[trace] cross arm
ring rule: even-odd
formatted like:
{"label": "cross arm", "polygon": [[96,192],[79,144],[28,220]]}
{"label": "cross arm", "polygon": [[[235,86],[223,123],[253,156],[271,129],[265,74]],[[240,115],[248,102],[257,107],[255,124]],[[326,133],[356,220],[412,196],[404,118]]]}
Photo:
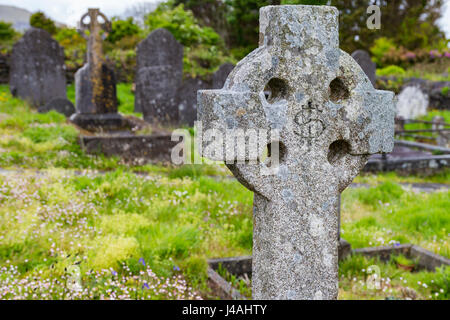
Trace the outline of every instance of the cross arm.
{"label": "cross arm", "polygon": [[[203,129],[202,141],[200,153],[205,157],[217,161],[224,161],[231,162],[256,160],[267,145],[251,144],[258,135],[260,129],[265,130],[268,128],[265,115],[262,106],[260,95],[250,92],[243,92],[223,90],[202,90],[198,92],[198,119],[201,121]],[[245,141],[245,148],[241,145],[237,141]],[[240,138],[245,140],[234,140]]]}

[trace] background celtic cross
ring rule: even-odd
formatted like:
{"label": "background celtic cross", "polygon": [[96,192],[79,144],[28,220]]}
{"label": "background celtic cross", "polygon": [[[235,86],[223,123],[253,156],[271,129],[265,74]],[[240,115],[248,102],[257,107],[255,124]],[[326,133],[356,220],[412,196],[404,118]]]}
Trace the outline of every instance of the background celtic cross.
{"label": "background celtic cross", "polygon": [[[271,6],[260,9],[260,46],[240,62],[230,75],[223,89],[198,91],[198,116],[206,133],[210,129],[223,132],[230,130],[275,130],[279,131],[278,140],[257,146],[259,155],[263,154],[268,145],[279,145],[281,156],[272,175],[262,174],[268,163],[263,161],[247,162],[253,157],[247,153],[235,153],[234,163],[227,165],[241,183],[254,192],[254,215],[252,291],[254,299],[337,299],[338,290],[338,197],[365,165],[370,154],[392,151],[394,140],[394,93],[376,90],[357,63],[347,54],[339,49],[338,12],[335,8],[326,6]],[[201,152],[204,156],[216,160],[230,160],[226,150],[236,150],[235,146],[215,143],[221,150],[212,151],[210,137],[205,134],[202,138]]]}
{"label": "background celtic cross", "polygon": [[[114,76],[112,71],[107,68],[103,54],[103,41],[102,36],[105,36],[107,32],[111,32],[111,24],[107,17],[97,9],[90,8],[87,13],[82,16],[79,25],[79,31],[84,37],[88,39],[87,62],[86,67],[79,73],[79,79],[84,78],[89,79],[90,85],[79,83],[78,87],[81,93],[83,87],[85,96],[90,96],[89,102],[83,99],[83,103],[88,106],[82,106],[77,101],[77,110],[88,109],[92,113],[115,113],[117,108],[116,104],[115,87],[111,85]],[[89,36],[86,35],[85,31],[89,31]],[[101,31],[106,31],[103,35]]]}
{"label": "background celtic cross", "polygon": [[[84,14],[80,20],[80,33],[86,38],[85,30],[90,32],[88,39],[88,62],[97,65],[103,61],[102,38],[101,31],[110,32],[111,30],[111,23],[103,13],[101,13],[99,9],[93,8],[89,8],[88,13]],[[104,21],[100,21],[99,17],[100,18]],[[86,20],[89,18],[88,23]]]}

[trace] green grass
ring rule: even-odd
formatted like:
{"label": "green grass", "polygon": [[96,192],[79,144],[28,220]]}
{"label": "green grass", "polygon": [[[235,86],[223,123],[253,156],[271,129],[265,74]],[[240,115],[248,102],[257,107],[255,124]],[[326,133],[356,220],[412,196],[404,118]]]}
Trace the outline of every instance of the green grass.
{"label": "green grass", "polygon": [[[67,268],[76,265],[82,277],[82,283],[89,282],[90,272],[97,274],[96,278],[114,278],[113,270],[121,280],[129,274],[138,275],[144,270],[143,261],[148,269],[155,273],[156,279],[169,279],[181,275],[195,291],[208,296],[206,284],[206,259],[211,258],[250,255],[252,250],[252,193],[233,180],[218,180],[202,176],[177,178],[154,174],[144,177],[120,170],[105,174],[76,175],[73,171],[54,169],[37,174],[33,172],[13,173],[0,177],[0,267],[16,266],[17,272],[14,278],[29,279],[36,275],[58,279],[67,274]],[[415,243],[444,256],[449,256],[448,234],[450,218],[446,209],[449,205],[449,192],[426,195],[416,195],[401,189],[397,184],[385,184],[371,189],[346,190],[343,197],[343,236],[355,247],[386,245],[390,243]],[[241,292],[249,294],[242,280],[233,278],[233,282]],[[420,276],[439,281],[440,274],[424,273]],[[387,267],[380,265],[382,272],[392,272]],[[152,295],[156,298],[170,298],[163,295]],[[350,280],[342,280],[342,287]],[[98,290],[107,290],[101,284]],[[352,269],[352,276],[359,271]]]}
{"label": "green grass", "polygon": [[358,255],[347,257],[347,258],[339,264],[340,285],[339,295],[339,299],[344,300],[376,300],[395,299],[448,300],[450,297],[450,267],[444,267],[440,268],[435,272],[422,271],[414,272],[406,271],[398,267],[397,260],[406,261],[406,257],[392,257],[388,263],[381,262],[378,258],[369,258]]}
{"label": "green grass", "polygon": [[416,183],[428,183],[449,184],[450,180],[450,168],[445,168],[439,172],[432,175],[422,175],[418,174],[412,175],[400,175],[395,172],[386,172],[375,174],[370,174],[364,173],[359,176],[355,178],[354,183],[366,183],[375,186],[382,183],[387,182],[403,183],[407,184]]}
{"label": "green grass", "polygon": [[232,285],[231,286],[238,290],[241,295],[247,299],[251,299],[252,296],[251,281],[252,280],[247,277],[237,277],[237,276],[230,273],[220,264],[219,265],[218,270],[216,270],[217,273],[228,282]]}
{"label": "green grass", "polygon": [[[0,168],[21,169],[0,175],[0,298],[49,299],[104,299],[113,298],[152,299],[197,298],[199,293],[204,297],[210,297],[206,284],[206,260],[210,258],[250,255],[252,250],[252,210],[253,194],[236,181],[228,178],[213,178],[208,176],[230,176],[224,165],[188,165],[176,168],[156,166],[126,166],[119,159],[85,155],[77,143],[78,131],[67,122],[64,116],[54,112],[39,114],[21,101],[11,97],[6,86],[0,86]],[[372,184],[371,189],[349,189],[343,193],[342,236],[355,247],[375,246],[396,243],[413,243],[450,258],[448,239],[450,225],[448,211],[450,204],[449,192],[426,194],[415,194],[400,187],[399,182],[434,182],[449,183],[448,171],[432,177],[400,177],[393,173],[358,177],[357,181]],[[359,270],[373,262],[353,259],[340,267],[352,276],[341,280],[341,287],[357,285],[353,277],[363,277]],[[414,281],[442,282],[449,273],[420,273],[412,275]],[[381,298],[383,294],[363,296],[369,292],[362,287],[354,291],[343,290],[340,298]],[[249,294],[246,282],[235,278],[230,278],[241,292]],[[416,285],[415,290],[420,293],[418,298],[437,298],[434,291],[424,291]],[[23,282],[7,294],[5,288],[19,279]],[[381,271],[392,276],[391,267],[380,264]],[[81,286],[83,290],[70,289],[69,280]],[[120,104],[126,110],[127,93]],[[170,290],[166,290],[163,285],[168,280]],[[134,174],[139,171],[147,172],[146,176]]]}
{"label": "green grass", "polygon": [[[188,165],[172,170],[170,168],[151,165],[131,166],[123,164],[118,157],[91,156],[84,153],[78,143],[78,131],[67,120],[65,116],[54,111],[44,114],[39,114],[24,102],[11,96],[8,86],[0,84],[0,168],[28,168],[41,169],[58,168],[69,169],[114,170],[118,168],[142,172],[170,173],[179,177],[205,174],[216,175],[226,175],[227,171],[224,166],[207,165],[199,167]],[[119,84],[118,89],[119,96],[122,100],[120,111],[124,113],[134,105],[134,97],[129,90],[131,85]],[[68,87],[68,97],[73,100],[74,96],[73,86]]]}
{"label": "green grass", "polygon": [[13,167],[42,169],[55,167],[62,168],[91,169],[99,169],[106,170],[115,168],[119,166],[119,158],[92,157],[84,154],[77,142],[78,132],[74,127],[67,123],[65,116],[54,111],[44,114],[39,114],[22,101],[11,97],[7,86],[0,86],[0,167],[9,168]]}
{"label": "green grass", "polygon": [[445,191],[428,194],[421,193],[417,194],[411,191],[405,190],[397,184],[390,182],[386,182],[378,186],[367,189],[347,189],[342,196],[342,210],[341,214],[342,224],[341,235],[356,248],[389,245],[400,243],[413,243],[443,256],[450,257],[449,235],[450,229],[450,217],[448,209],[450,205],[450,192]]}

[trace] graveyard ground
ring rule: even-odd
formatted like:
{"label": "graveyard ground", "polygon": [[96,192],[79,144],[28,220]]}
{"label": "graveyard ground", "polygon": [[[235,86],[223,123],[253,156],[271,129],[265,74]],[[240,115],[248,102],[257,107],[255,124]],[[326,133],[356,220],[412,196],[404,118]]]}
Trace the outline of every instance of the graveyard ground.
{"label": "graveyard ground", "polygon": [[[252,238],[252,194],[230,177],[224,165],[192,166],[176,168],[153,165],[128,166],[116,158],[86,156],[77,144],[77,131],[58,113],[38,114],[20,100],[11,97],[7,86],[0,86],[0,298],[47,299],[84,298],[141,299],[211,298],[206,285],[206,259],[251,254]],[[402,177],[395,174],[366,175],[358,177],[355,182],[370,184],[370,188],[347,189],[343,194],[342,211],[342,236],[356,248],[409,243],[416,244],[450,259],[449,235],[450,231],[450,191],[423,193],[400,186],[404,182],[449,183],[450,175],[448,171],[429,177],[412,176]],[[387,264],[371,259],[355,256],[340,263],[340,299],[382,299],[389,298],[450,299],[450,268],[443,268],[435,272],[410,272],[398,268],[396,263],[406,259],[399,256]],[[118,86],[121,113],[132,113],[134,100],[128,84]],[[381,268],[381,288],[373,290],[366,288],[367,269],[375,264]],[[250,293],[248,281],[227,276],[245,295]],[[68,95],[73,99],[73,88],[69,87]],[[440,112],[448,120],[450,113]]]}

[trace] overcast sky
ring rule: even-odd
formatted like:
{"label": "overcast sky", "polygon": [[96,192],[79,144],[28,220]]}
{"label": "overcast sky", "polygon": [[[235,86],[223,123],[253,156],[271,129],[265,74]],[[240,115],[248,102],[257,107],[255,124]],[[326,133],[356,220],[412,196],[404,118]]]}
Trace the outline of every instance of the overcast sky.
{"label": "overcast sky", "polygon": [[0,0],[0,4],[16,6],[17,7],[26,9],[29,11],[34,12],[39,10],[44,12],[53,19],[68,25],[75,26],[83,14],[86,13],[88,8],[100,8],[103,13],[109,17],[123,14],[126,9],[135,4],[145,2],[157,2],[154,0]]}
{"label": "overcast sky", "polygon": [[[83,13],[87,12],[87,7],[98,7],[108,16],[121,15],[126,9],[134,4],[143,2],[154,2],[157,0],[73,0],[0,0],[0,4],[11,5],[23,8],[33,12],[39,10],[43,11],[53,19],[69,25],[75,26]],[[450,0],[445,0],[444,17],[440,22],[449,39],[450,37]]]}

